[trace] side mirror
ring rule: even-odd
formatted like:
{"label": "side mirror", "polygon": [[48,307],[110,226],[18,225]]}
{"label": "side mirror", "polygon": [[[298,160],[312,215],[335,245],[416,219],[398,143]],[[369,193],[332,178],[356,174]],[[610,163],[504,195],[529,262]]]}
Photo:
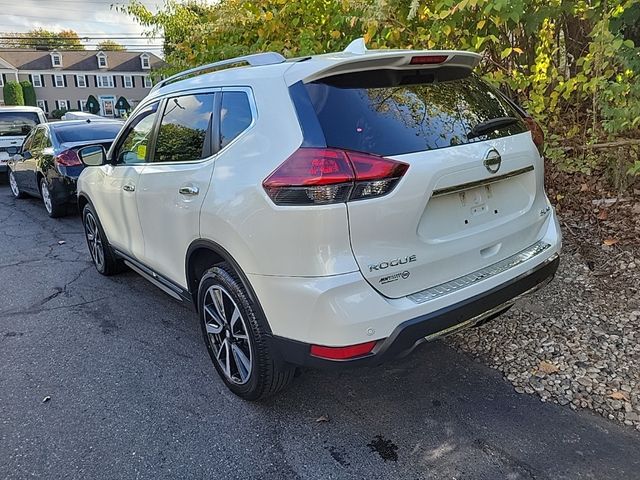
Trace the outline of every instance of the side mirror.
{"label": "side mirror", "polygon": [[11,146],[6,148],[6,152],[7,152],[9,156],[13,156],[19,153],[20,147],[15,146]]}
{"label": "side mirror", "polygon": [[76,151],[82,163],[86,166],[99,166],[103,165],[107,163],[106,152],[103,146],[99,145],[94,145],[90,146],[84,147]]}
{"label": "side mirror", "polygon": [[32,158],[32,156],[30,152],[28,151],[26,151],[22,153],[23,160],[28,160],[28,159]]}

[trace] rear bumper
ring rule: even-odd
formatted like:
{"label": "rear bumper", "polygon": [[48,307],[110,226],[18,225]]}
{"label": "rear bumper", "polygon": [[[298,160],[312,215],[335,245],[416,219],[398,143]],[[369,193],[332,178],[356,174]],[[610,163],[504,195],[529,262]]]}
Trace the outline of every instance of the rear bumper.
{"label": "rear bumper", "polygon": [[406,355],[419,344],[454,332],[460,329],[472,326],[494,318],[507,309],[521,296],[532,292],[547,284],[553,277],[559,265],[559,255],[555,253],[533,269],[487,291],[446,307],[408,320],[398,325],[387,338],[380,340],[370,355],[347,360],[328,360],[312,356],[310,352],[311,344],[275,336],[270,340],[283,361],[298,365],[322,368],[334,368],[377,365],[394,358]]}
{"label": "rear bumper", "polygon": [[77,178],[65,176],[60,176],[49,179],[49,184],[50,190],[54,201],[60,204],[66,204],[71,203],[75,204],[77,200],[77,196],[76,192],[77,188]]}

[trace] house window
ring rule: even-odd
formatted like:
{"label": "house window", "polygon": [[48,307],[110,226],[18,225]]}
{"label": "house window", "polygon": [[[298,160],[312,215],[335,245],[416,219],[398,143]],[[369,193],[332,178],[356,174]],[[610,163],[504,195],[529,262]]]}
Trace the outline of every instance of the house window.
{"label": "house window", "polygon": [[85,100],[79,100],[79,103],[80,111],[85,112],[87,111],[87,107],[86,105],[87,101]]}
{"label": "house window", "polygon": [[56,88],[60,88],[65,87],[64,76],[65,75],[55,75],[55,86]]}
{"label": "house window", "polygon": [[106,68],[108,67],[107,63],[107,59],[105,54],[103,53],[99,53],[97,56],[99,69],[100,68]]}
{"label": "house window", "polygon": [[133,85],[132,76],[124,76],[124,87],[127,88],[133,88]]}
{"label": "house window", "polygon": [[33,87],[40,88],[43,86],[42,80],[42,76],[39,74],[33,74],[31,77]]}
{"label": "house window", "polygon": [[147,88],[152,88],[153,84],[151,78],[148,76],[144,76],[144,87]]}
{"label": "house window", "polygon": [[56,102],[58,110],[69,110],[69,104],[68,100],[57,100]]}
{"label": "house window", "polygon": [[150,69],[150,64],[148,55],[144,54],[142,55],[141,56],[141,63],[142,69]]}
{"label": "house window", "polygon": [[98,88],[112,88],[114,87],[113,78],[112,76],[108,75],[98,75],[97,78],[97,84]]}
{"label": "house window", "polygon": [[3,87],[4,85],[4,78],[3,74],[0,74],[0,87]]}
{"label": "house window", "polygon": [[46,113],[48,113],[47,110],[47,105],[45,100],[37,100],[37,106],[41,109]]}
{"label": "house window", "polygon": [[76,75],[76,79],[77,85],[79,88],[86,88],[87,86],[86,80],[86,76],[84,75]]}
{"label": "house window", "polygon": [[61,55],[59,54],[51,54],[52,62],[53,67],[60,67],[62,66]]}

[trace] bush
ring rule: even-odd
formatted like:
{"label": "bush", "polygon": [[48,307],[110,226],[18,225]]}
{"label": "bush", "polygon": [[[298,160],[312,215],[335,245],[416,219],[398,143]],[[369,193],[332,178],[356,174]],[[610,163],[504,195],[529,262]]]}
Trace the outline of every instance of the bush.
{"label": "bush", "polygon": [[54,109],[50,114],[52,118],[57,119],[61,119],[61,117],[68,111],[65,109]]}
{"label": "bush", "polygon": [[24,100],[24,104],[30,106],[37,106],[36,97],[35,91],[33,85],[28,81],[21,81],[20,84],[22,88]]}
{"label": "bush", "polygon": [[24,97],[22,88],[21,84],[15,81],[10,81],[5,84],[3,91],[4,103],[8,106],[24,106]]}

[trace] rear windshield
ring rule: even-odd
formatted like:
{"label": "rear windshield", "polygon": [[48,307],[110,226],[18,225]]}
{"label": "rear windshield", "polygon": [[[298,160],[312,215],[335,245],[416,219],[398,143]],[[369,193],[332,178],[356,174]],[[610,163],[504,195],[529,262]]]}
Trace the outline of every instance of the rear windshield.
{"label": "rear windshield", "polygon": [[67,126],[60,126],[52,130],[54,134],[60,143],[75,142],[88,142],[96,140],[113,140],[122,126],[118,123],[104,123],[100,124],[96,123],[88,123],[80,125],[76,124]]}
{"label": "rear windshield", "polygon": [[0,112],[0,136],[25,136],[30,133],[32,128],[40,122],[36,112]]}
{"label": "rear windshield", "polygon": [[[370,72],[332,77],[304,85],[316,113],[328,146],[372,153],[380,155],[395,155],[442,148],[516,134],[526,130],[518,113],[499,93],[475,75],[448,81],[434,81],[434,76],[420,75],[416,72],[392,72],[391,71]],[[475,136],[469,134],[472,128],[486,121],[501,117],[517,117],[517,121],[509,125]]]}

